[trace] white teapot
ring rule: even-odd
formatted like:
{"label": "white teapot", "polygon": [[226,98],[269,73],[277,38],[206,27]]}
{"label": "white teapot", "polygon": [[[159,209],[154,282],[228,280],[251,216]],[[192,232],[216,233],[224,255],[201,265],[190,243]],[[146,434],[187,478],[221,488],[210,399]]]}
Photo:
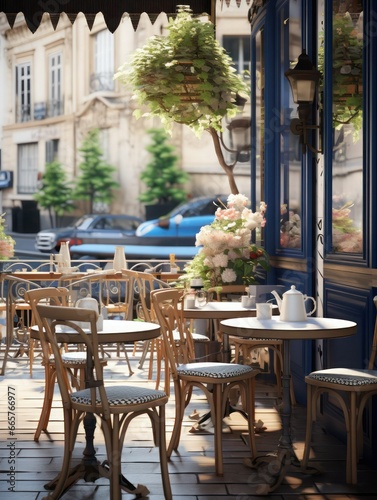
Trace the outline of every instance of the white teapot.
{"label": "white teapot", "polygon": [[[292,285],[290,290],[289,290],[282,295],[282,300],[276,291],[271,292],[274,296],[277,302],[279,308],[280,314],[280,320],[285,321],[289,321],[293,322],[298,321],[305,321],[309,315],[315,312],[316,308],[316,303],[314,298],[309,296],[303,295],[300,291],[296,290],[296,286]],[[310,312],[306,313],[305,302],[310,299],[313,303],[313,308]]]}

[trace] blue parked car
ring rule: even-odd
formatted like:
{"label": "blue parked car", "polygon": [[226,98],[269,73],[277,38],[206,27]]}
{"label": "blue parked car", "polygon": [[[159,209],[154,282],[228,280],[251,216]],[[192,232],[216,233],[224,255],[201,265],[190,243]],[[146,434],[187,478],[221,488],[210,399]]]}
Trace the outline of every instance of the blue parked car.
{"label": "blue parked car", "polygon": [[228,195],[215,195],[213,196],[204,196],[195,198],[178,206],[168,214],[155,220],[151,220],[141,223],[136,230],[136,236],[146,238],[150,237],[173,238],[192,238],[194,243],[197,234],[202,226],[213,223],[215,212],[219,206],[226,205]]}

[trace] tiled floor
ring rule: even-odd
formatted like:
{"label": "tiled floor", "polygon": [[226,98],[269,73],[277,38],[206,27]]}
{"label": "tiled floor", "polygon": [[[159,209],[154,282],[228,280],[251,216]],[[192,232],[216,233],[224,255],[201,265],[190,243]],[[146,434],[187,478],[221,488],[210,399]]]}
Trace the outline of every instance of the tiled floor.
{"label": "tiled floor", "polygon": [[[28,359],[24,356],[8,362],[5,378],[0,378],[0,499],[35,500],[45,497],[44,484],[59,472],[63,451],[63,429],[61,408],[57,390],[48,435],[42,435],[39,443],[34,443],[33,438],[42,402],[44,380],[43,371],[37,358],[34,364],[33,379],[29,377]],[[185,500],[227,499],[248,500],[262,497],[259,493],[264,481],[263,475],[245,466],[243,461],[248,455],[248,449],[242,437],[245,426],[240,413],[233,413],[228,420],[223,440],[225,469],[224,477],[217,477],[214,473],[213,436],[209,427],[201,432],[190,432],[196,421],[189,417],[196,411],[202,414],[208,409],[202,394],[196,393],[187,411],[178,454],[173,454],[169,468],[174,499]],[[268,496],[273,500],[284,499],[329,500],[377,498],[377,488],[376,471],[360,463],[358,477],[359,483],[357,487],[351,487],[345,484],[345,445],[333,437],[325,434],[317,424],[315,434],[315,445],[313,449],[313,462],[325,471],[318,475],[304,475],[294,470],[288,470],[287,476],[277,490]],[[153,447],[149,424],[146,418],[140,417],[133,421],[127,435],[122,457],[123,471],[130,481],[146,485],[150,491],[149,499],[157,500],[163,499],[159,469],[158,450]],[[272,453],[276,448],[280,432],[280,420],[273,386],[258,382],[256,417],[264,423],[266,430],[257,435],[258,451],[262,454]],[[114,354],[105,372],[113,383],[151,384],[147,379],[147,363],[142,371],[137,368],[139,356],[130,359],[136,372],[130,377],[123,357],[117,359]],[[66,500],[109,499],[108,481],[102,478],[95,483],[81,481],[71,488],[62,498]],[[302,457],[305,422],[305,408],[296,406],[293,411],[292,435],[298,457]],[[10,438],[7,428],[7,399],[8,389],[15,390],[17,402],[16,439]],[[174,397],[170,398],[167,408],[167,430],[169,438],[173,423]],[[105,458],[102,435],[97,429],[96,435],[97,455],[101,461]],[[81,430],[75,453],[75,463],[79,462],[84,446],[84,438]],[[8,492],[12,459],[16,468],[15,483],[15,492]],[[124,499],[136,496],[124,493]],[[13,440],[15,444],[14,451],[10,444]]]}

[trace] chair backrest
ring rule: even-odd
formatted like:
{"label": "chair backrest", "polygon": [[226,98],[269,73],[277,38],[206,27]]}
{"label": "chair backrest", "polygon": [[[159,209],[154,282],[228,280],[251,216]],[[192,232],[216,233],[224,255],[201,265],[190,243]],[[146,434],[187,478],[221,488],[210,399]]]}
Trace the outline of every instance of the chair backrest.
{"label": "chair backrest", "polygon": [[[64,408],[69,409],[71,405],[71,401],[67,379],[65,375],[61,354],[59,347],[60,343],[70,343],[70,336],[72,336],[72,331],[79,334],[81,343],[85,344],[87,358],[85,372],[86,387],[90,390],[90,402],[88,406],[88,411],[104,414],[105,418],[110,418],[110,411],[103,380],[102,371],[98,347],[98,335],[96,326],[97,318],[97,312],[91,309],[38,304],[36,307],[42,324],[54,355],[58,382]],[[79,324],[89,324],[89,332],[83,330]]]}
{"label": "chair backrest", "polygon": [[102,271],[91,273],[85,276],[76,275],[63,276],[58,283],[65,286],[70,290],[71,305],[75,305],[78,300],[88,297],[95,298],[99,304],[100,313],[103,306],[114,306],[116,311],[124,317],[124,319],[133,320],[134,285],[137,273],[133,271],[123,270],[121,273],[111,274]]}
{"label": "chair backrest", "polygon": [[248,287],[245,285],[222,285],[220,286],[212,287],[207,290],[207,292],[212,300],[220,301],[224,300],[228,300],[231,295],[239,296],[244,295],[247,291]]}
{"label": "chair backrest", "polygon": [[111,306],[121,313],[122,317],[127,320],[133,320],[135,316],[134,306],[135,288],[135,284],[137,277],[137,273],[134,271],[126,269],[122,269],[121,273],[118,273],[114,276],[105,276],[102,287],[103,292],[102,301],[109,308],[109,312],[111,315]]}
{"label": "chair backrest", "polygon": [[184,363],[188,363],[194,359],[194,349],[192,337],[183,315],[183,310],[182,303],[184,294],[183,290],[170,288],[172,289],[155,290],[151,292],[151,297],[157,321],[160,325],[163,339],[165,353],[168,358],[173,380],[177,379],[177,365]]}
{"label": "chair backrest", "polygon": [[24,296],[26,301],[29,303],[31,309],[33,322],[37,325],[40,333],[40,340],[43,356],[45,360],[48,360],[50,353],[49,345],[43,333],[43,326],[36,306],[42,302],[47,304],[54,305],[67,306],[69,299],[69,290],[62,287],[53,288],[55,287],[46,287],[26,291]]}
{"label": "chair backrest", "polygon": [[153,307],[150,295],[152,291],[156,290],[167,289],[171,288],[169,284],[158,279],[153,276],[153,274],[144,272],[137,272],[137,292],[139,301],[137,307],[137,314],[138,318],[148,322],[156,322],[156,316]]}

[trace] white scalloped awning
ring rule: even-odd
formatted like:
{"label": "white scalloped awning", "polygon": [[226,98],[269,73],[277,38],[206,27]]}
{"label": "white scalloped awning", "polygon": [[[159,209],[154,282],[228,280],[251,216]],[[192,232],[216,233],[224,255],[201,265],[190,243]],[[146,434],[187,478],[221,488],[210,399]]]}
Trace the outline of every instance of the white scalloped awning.
{"label": "white scalloped awning", "polygon": [[[129,15],[136,30],[141,13],[147,13],[153,23],[161,12],[171,15],[176,14],[177,6],[183,4],[182,0],[175,1],[169,0],[50,0],[2,0],[0,11],[6,14],[10,28],[14,25],[18,13],[22,12],[29,28],[34,33],[37,29],[45,12],[49,13],[53,26],[56,27],[60,14],[65,12],[73,24],[79,12],[85,14],[90,30],[98,12],[102,12],[109,31],[114,32],[118,26],[124,13]],[[191,0],[187,1],[194,14],[206,13],[215,19],[215,10],[216,0]],[[242,0],[222,0],[221,4],[229,5],[233,1],[239,6]],[[249,5],[251,0],[244,0]]]}

